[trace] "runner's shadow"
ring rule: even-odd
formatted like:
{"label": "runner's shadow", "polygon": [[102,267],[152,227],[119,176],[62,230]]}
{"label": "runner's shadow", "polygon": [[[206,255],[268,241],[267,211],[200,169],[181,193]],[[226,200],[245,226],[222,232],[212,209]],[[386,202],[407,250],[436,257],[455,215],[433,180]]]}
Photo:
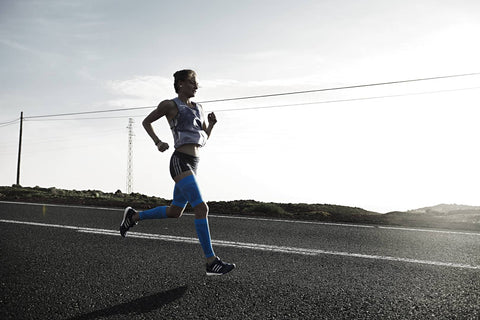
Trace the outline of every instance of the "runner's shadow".
{"label": "runner's shadow", "polygon": [[182,297],[185,293],[187,289],[187,286],[183,286],[174,289],[139,298],[131,301],[114,306],[70,318],[68,320],[86,320],[117,315],[125,315],[134,313],[137,314],[144,314],[161,308]]}

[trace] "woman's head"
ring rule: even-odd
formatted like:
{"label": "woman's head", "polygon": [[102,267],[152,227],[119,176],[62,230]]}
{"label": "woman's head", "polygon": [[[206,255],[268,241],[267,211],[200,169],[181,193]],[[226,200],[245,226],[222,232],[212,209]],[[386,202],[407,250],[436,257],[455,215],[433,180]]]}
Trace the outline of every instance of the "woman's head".
{"label": "woman's head", "polygon": [[196,74],[193,70],[186,69],[182,70],[181,70],[174,73],[174,83],[175,93],[179,93],[181,86],[182,88],[182,83],[186,81],[193,81],[196,86],[197,84],[195,79],[196,75]]}

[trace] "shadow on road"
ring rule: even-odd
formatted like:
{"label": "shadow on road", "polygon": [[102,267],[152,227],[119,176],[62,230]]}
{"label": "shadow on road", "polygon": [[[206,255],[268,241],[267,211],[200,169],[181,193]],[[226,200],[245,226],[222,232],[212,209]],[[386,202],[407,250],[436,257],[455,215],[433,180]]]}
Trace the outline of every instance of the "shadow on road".
{"label": "shadow on road", "polygon": [[115,315],[140,314],[147,313],[161,308],[166,305],[182,297],[185,293],[187,289],[187,286],[183,286],[174,289],[139,298],[131,301],[110,307],[70,318],[68,320],[81,320],[96,319],[102,317],[114,316]]}

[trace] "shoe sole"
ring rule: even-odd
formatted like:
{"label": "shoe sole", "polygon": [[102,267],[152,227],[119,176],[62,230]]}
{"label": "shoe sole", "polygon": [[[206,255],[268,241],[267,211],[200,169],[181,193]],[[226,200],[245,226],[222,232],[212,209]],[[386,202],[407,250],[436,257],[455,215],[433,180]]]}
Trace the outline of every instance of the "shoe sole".
{"label": "shoe sole", "polygon": [[127,207],[124,211],[124,213],[122,221],[120,225],[121,226],[123,225],[126,219],[127,214],[130,209],[132,209],[131,207]]}
{"label": "shoe sole", "polygon": [[[128,211],[133,208],[129,207],[127,207],[124,211],[124,213],[122,221],[120,225],[120,227],[123,225],[126,219]],[[126,233],[126,232],[123,234],[120,235],[123,237],[125,237]]]}
{"label": "shoe sole", "polygon": [[233,268],[228,271],[224,273],[220,273],[208,272],[207,270],[206,275],[209,276],[221,276],[226,274],[232,271],[236,268],[235,264],[233,264]]}

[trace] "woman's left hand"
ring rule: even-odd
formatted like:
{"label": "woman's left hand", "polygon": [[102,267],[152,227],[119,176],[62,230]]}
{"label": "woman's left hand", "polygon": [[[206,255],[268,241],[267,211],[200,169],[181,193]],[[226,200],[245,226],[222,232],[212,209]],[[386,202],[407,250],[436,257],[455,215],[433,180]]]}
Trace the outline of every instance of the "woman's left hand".
{"label": "woman's left hand", "polygon": [[208,114],[208,119],[209,125],[213,125],[217,123],[217,120],[215,114],[212,112]]}

